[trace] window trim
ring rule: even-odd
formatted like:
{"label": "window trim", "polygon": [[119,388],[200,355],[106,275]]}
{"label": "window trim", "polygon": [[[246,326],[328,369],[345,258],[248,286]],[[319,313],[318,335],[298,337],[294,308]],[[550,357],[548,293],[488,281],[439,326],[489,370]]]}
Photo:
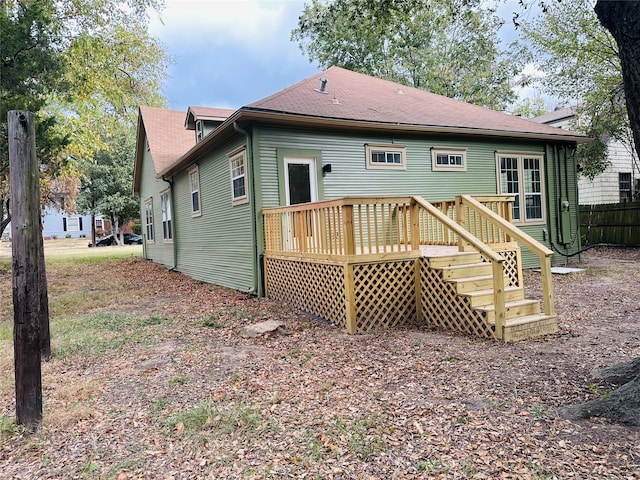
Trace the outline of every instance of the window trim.
{"label": "window trim", "polygon": [[[201,192],[200,182],[199,175],[199,168],[197,164],[187,170],[188,176],[190,196],[191,212],[191,217],[198,217],[202,215]],[[194,211],[194,193],[197,199],[198,205],[198,209]],[[193,183],[194,174],[197,181],[197,187],[198,188],[194,189],[194,181]]]}
{"label": "window trim", "polygon": [[145,210],[145,223],[146,243],[155,243],[154,224],[153,199],[154,198],[150,197],[144,200]]}
{"label": "window trim", "polygon": [[[245,204],[249,202],[249,195],[247,177],[247,161],[246,148],[242,147],[228,154],[229,160],[231,194],[232,206],[235,206]],[[234,181],[241,178],[243,179],[244,189],[244,195],[236,197],[234,187]],[[242,174],[234,177],[234,161],[239,159],[242,159]]]}
{"label": "window trim", "polygon": [[[463,171],[467,171],[467,151],[465,148],[449,147],[431,147],[432,167],[432,171],[453,171],[458,172]],[[438,155],[444,155],[442,154],[450,156],[453,155],[461,157],[461,165],[450,164],[438,164],[437,159]]]}
{"label": "window trim", "polygon": [[[406,145],[390,144],[365,144],[366,169],[376,170],[406,170]],[[372,154],[375,152],[384,152],[385,156],[389,153],[400,153],[401,157],[401,161],[399,164],[393,163],[381,163],[372,161]]]}
{"label": "window trim", "polygon": [[[545,157],[543,153],[536,152],[504,151],[495,151],[497,189],[498,195],[512,195],[516,197],[520,197],[520,219],[513,218],[512,223],[522,225],[545,225],[547,220],[546,217],[546,198],[547,194],[545,182]],[[524,158],[539,160],[540,164],[540,178],[541,218],[527,219],[526,212],[526,192],[524,180]],[[518,193],[502,192],[501,169],[500,162],[501,158],[513,158],[517,158],[518,176]]]}
{"label": "window trim", "polygon": [[204,126],[202,120],[196,120],[195,122],[196,142],[197,143],[198,143],[203,139],[204,135]]}
{"label": "window trim", "polygon": [[[169,243],[173,242],[173,233],[172,228],[173,224],[172,219],[171,202],[170,189],[168,188],[159,192],[160,198],[162,221],[163,243]],[[164,227],[166,222],[168,224],[168,228]],[[166,202],[164,199],[166,196]]]}
{"label": "window trim", "polygon": [[82,230],[82,225],[81,218],[77,216],[70,216],[66,217],[66,226],[65,231],[70,232],[81,232]]}
{"label": "window trim", "polygon": [[[633,201],[633,176],[631,172],[618,172],[618,184],[619,202],[622,203],[629,202]],[[623,183],[628,184],[628,188],[623,189]],[[623,198],[623,192],[627,193]],[[622,176],[625,176],[625,179],[623,180]]]}

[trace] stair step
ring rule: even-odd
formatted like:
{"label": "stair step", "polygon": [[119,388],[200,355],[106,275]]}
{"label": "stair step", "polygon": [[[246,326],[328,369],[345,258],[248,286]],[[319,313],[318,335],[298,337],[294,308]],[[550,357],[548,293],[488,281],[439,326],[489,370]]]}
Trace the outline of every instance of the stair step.
{"label": "stair step", "polygon": [[534,315],[530,315],[512,319],[507,319],[503,334],[503,341],[508,342],[523,340],[558,333],[557,317],[541,313]]}
{"label": "stair step", "polygon": [[[472,292],[480,290],[489,290],[493,288],[493,275],[477,275],[479,276],[450,279],[446,281],[455,285],[456,291],[458,294]],[[505,285],[508,284],[509,279],[505,275]]]}
{"label": "stair step", "polygon": [[491,263],[483,262],[476,263],[456,265],[444,267],[441,270],[443,279],[447,280],[479,276],[484,275],[488,275],[492,273],[492,267]]}
{"label": "stair step", "polygon": [[480,254],[476,252],[460,252],[452,255],[428,257],[428,263],[429,267],[438,269],[440,268],[458,265],[462,265],[479,263],[483,260]]}
{"label": "stair step", "polygon": [[[521,318],[528,316],[540,314],[540,305],[537,300],[519,299],[521,300],[509,301],[505,301],[506,316],[507,320]],[[485,314],[485,319],[493,325],[495,322],[495,309],[493,304],[483,306],[475,307],[475,310]]]}
{"label": "stair step", "polygon": [[[492,288],[472,291],[460,293],[460,296],[469,297],[470,305],[474,308],[493,304],[494,298],[494,293]],[[505,302],[515,301],[524,299],[524,290],[519,287],[513,286],[511,287],[505,287],[504,297],[505,295]]]}

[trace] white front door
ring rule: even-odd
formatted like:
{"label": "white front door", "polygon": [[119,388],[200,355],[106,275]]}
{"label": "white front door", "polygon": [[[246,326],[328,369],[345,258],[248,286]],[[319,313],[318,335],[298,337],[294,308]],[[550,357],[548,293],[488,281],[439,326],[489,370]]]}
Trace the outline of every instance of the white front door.
{"label": "white front door", "polygon": [[302,203],[317,201],[317,184],[316,163],[315,158],[287,157],[284,162],[286,205],[292,205]]}

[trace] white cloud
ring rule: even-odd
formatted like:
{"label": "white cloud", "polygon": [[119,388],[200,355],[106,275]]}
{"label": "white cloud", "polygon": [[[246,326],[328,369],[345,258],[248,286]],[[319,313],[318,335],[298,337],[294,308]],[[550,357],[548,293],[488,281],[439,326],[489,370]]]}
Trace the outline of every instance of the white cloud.
{"label": "white cloud", "polygon": [[187,42],[194,47],[233,44],[256,50],[266,50],[278,48],[284,40],[288,41],[291,29],[295,27],[295,20],[302,10],[303,2],[296,1],[240,0],[166,0],[166,6],[160,19],[154,18],[150,26],[150,32],[166,44]]}

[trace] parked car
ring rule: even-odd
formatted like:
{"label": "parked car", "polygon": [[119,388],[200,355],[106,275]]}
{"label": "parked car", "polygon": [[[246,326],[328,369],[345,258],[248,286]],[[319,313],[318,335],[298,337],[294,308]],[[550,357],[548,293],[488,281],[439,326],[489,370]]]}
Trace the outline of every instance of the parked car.
{"label": "parked car", "polygon": [[[124,233],[124,244],[129,245],[138,244],[142,244],[142,236],[137,234],[128,233]],[[114,245],[117,243],[114,240],[113,235],[110,235],[96,241],[96,246],[100,247]],[[87,246],[92,247],[93,246],[91,242]]]}

